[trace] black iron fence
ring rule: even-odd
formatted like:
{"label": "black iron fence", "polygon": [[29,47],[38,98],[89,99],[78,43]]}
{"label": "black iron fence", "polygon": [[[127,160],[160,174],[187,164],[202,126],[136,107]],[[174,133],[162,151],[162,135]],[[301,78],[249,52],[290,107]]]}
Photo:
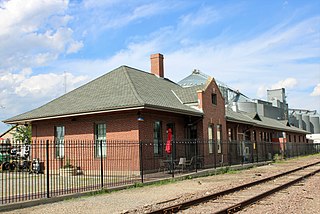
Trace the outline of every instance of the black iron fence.
{"label": "black iron fence", "polygon": [[259,143],[247,142],[216,142],[210,141],[188,140],[171,142],[170,155],[165,150],[165,144],[125,141],[91,141],[73,140],[60,142],[46,140],[44,141],[35,141],[28,145],[17,142],[9,144],[4,143],[0,144],[0,186],[1,194],[0,203],[5,204],[22,201],[59,196],[74,193],[111,188],[121,186],[182,175],[189,173],[225,166],[266,161],[283,158],[320,153],[320,144],[279,143],[263,142]]}

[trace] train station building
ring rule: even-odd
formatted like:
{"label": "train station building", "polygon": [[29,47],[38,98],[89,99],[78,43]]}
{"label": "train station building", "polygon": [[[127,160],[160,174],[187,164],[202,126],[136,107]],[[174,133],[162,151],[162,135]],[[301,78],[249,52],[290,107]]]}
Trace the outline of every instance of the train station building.
{"label": "train station building", "polygon": [[[87,151],[84,155],[94,159],[102,155],[111,159],[122,154],[112,152],[108,147],[107,142],[116,141],[149,142],[153,144],[149,152],[155,156],[162,156],[165,152],[165,144],[168,139],[168,132],[171,136],[170,141],[187,141],[194,140],[210,142],[201,148],[201,154],[211,154],[215,148],[217,152],[217,159],[222,163],[226,157],[227,148],[223,147],[223,142],[241,141],[260,142],[307,142],[305,137],[308,132],[291,126],[286,117],[275,119],[262,114],[255,107],[253,112],[243,111],[244,102],[239,102],[247,98],[240,93],[235,93],[231,98],[232,91],[224,89],[214,78],[195,70],[189,76],[177,83],[165,78],[163,54],[154,54],[150,56],[151,64],[151,73],[126,66],[122,66],[36,109],[11,118],[4,121],[6,123],[32,125],[32,139],[36,142],[47,140],[55,142],[56,146],[53,152],[55,158],[63,158],[65,154],[64,144],[68,141],[85,141],[92,144],[92,151]],[[183,145],[183,148],[175,147],[172,154],[177,155],[179,150],[183,150],[183,155],[190,158],[200,153],[194,144]],[[139,161],[134,161],[132,166],[139,169]],[[103,147],[99,146],[96,142],[103,142]],[[285,109],[288,104],[284,103]],[[138,155],[139,146],[136,150]]]}

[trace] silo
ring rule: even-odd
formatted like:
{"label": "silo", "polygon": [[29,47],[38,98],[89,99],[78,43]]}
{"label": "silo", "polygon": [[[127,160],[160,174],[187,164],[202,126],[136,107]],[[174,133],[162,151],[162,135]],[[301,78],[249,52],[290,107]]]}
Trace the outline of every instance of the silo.
{"label": "silo", "polygon": [[256,113],[257,111],[257,104],[252,102],[238,102],[238,110],[250,113]]}
{"label": "silo", "polygon": [[303,127],[302,114],[300,113],[296,113],[295,116],[298,121],[298,128],[303,129]]}
{"label": "silo", "polygon": [[319,134],[320,132],[320,120],[319,115],[310,115],[310,122],[312,127],[313,125],[313,130],[310,131],[314,134]]}
{"label": "silo", "polygon": [[303,129],[307,131],[311,132],[310,125],[310,118],[309,114],[302,114],[302,119],[304,126],[304,128]]}
{"label": "silo", "polygon": [[295,115],[291,114],[289,118],[290,124],[291,125],[296,126],[294,127],[299,127],[299,123]]}

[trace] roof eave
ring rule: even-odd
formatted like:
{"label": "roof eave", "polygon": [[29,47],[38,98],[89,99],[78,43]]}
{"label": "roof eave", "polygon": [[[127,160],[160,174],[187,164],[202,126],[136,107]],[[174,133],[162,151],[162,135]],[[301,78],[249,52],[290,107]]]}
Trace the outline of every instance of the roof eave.
{"label": "roof eave", "polygon": [[256,125],[256,123],[253,123],[248,121],[240,120],[227,116],[226,119],[228,122],[238,122],[244,124],[242,123],[252,125]]}
{"label": "roof eave", "polygon": [[144,106],[139,106],[129,107],[114,109],[105,110],[88,112],[77,113],[61,115],[56,115],[43,117],[33,118],[29,118],[17,120],[5,120],[2,122],[9,124],[23,124],[32,122],[36,121],[63,118],[71,117],[82,116],[97,114],[115,112],[121,111],[136,110],[143,109],[160,110],[168,112],[175,113],[183,114],[193,116],[201,116],[204,114],[203,113],[199,111],[199,113],[198,113],[194,111],[190,111],[179,109],[165,108],[167,107],[152,106],[150,105],[146,106],[142,105]]}
{"label": "roof eave", "polygon": [[61,115],[56,115],[43,117],[33,118],[29,118],[18,120],[7,120],[1,121],[8,124],[23,124],[35,121],[44,120],[54,119],[61,118],[73,117],[77,116],[81,116],[97,114],[113,112],[121,111],[136,110],[142,109],[145,107],[143,106],[136,106],[134,107],[129,107],[114,109],[105,110],[88,112],[77,113]]}
{"label": "roof eave", "polygon": [[146,104],[145,109],[155,110],[159,110],[167,112],[174,113],[182,114],[190,116],[199,116],[199,117],[203,116],[203,112],[199,111],[200,112],[192,111],[191,111],[180,109],[171,108],[159,106],[147,105]]}

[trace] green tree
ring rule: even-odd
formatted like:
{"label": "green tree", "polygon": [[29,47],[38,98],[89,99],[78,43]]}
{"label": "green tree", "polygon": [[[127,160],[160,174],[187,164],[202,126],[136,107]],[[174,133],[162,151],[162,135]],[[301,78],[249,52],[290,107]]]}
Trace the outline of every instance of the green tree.
{"label": "green tree", "polygon": [[21,142],[30,144],[31,143],[31,139],[32,135],[31,127],[30,125],[28,126],[17,126],[15,131],[13,135],[13,136],[16,141],[20,141]]}

